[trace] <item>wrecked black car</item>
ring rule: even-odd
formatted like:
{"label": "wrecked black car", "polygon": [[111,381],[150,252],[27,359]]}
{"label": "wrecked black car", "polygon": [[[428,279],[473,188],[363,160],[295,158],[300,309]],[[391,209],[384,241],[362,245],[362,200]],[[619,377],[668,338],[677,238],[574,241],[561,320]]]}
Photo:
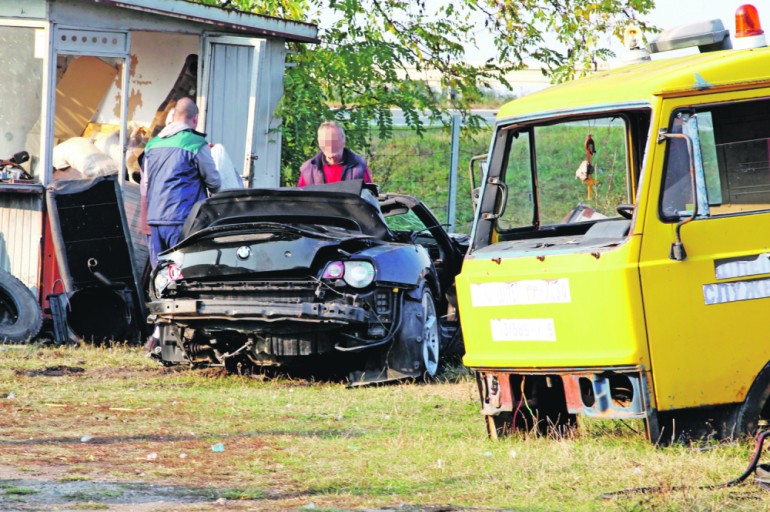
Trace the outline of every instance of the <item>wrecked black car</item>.
{"label": "wrecked black car", "polygon": [[454,296],[454,276],[459,272],[468,237],[449,236],[432,213],[414,197],[396,194],[374,195],[375,188],[358,180],[304,188],[226,190],[196,205],[184,228],[184,241],[161,255],[150,280],[150,321],[161,327],[160,358],[165,364],[186,363],[196,366],[222,366],[234,372],[262,366],[303,366],[344,369],[353,384],[436,375],[442,352],[462,346]]}

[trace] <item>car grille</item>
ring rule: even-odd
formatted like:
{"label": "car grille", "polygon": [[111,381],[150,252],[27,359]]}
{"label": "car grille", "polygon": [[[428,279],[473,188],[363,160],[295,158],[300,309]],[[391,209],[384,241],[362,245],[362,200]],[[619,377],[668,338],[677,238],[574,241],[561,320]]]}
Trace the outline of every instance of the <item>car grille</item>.
{"label": "car grille", "polygon": [[208,281],[204,282],[198,281],[177,281],[175,290],[168,294],[168,298],[225,299],[236,296],[241,297],[247,295],[256,302],[284,303],[289,304],[305,302],[314,302],[317,283],[310,280],[278,280],[272,281],[264,280],[262,281],[220,281],[214,282]]}

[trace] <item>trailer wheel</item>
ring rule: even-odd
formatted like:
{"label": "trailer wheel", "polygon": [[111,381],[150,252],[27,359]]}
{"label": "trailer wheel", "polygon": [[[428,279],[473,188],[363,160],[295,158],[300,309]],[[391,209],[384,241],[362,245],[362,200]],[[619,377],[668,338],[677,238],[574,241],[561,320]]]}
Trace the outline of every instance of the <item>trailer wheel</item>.
{"label": "trailer wheel", "polygon": [[42,323],[42,312],[35,298],[29,289],[20,281],[10,273],[0,270],[0,342],[9,343],[24,343],[39,333]]}

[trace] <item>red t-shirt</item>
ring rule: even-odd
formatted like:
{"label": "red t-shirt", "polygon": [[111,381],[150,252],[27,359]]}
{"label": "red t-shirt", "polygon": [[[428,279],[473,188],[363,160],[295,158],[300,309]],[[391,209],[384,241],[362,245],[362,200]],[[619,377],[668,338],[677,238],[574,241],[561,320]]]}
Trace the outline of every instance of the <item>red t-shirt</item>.
{"label": "red t-shirt", "polygon": [[[343,170],[343,164],[333,164],[335,165],[324,164],[323,170],[326,183],[335,183],[341,181]],[[366,183],[372,183],[370,172],[368,166],[365,170],[363,180]],[[303,187],[307,185],[304,179],[304,176],[300,175],[299,181],[296,187]]]}

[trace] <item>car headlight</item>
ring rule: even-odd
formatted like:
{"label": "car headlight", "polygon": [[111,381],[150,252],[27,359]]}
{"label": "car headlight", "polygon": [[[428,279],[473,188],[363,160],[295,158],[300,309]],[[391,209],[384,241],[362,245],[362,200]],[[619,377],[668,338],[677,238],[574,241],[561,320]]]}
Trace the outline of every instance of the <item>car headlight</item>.
{"label": "car headlight", "polygon": [[363,288],[371,284],[375,277],[375,269],[373,263],[366,261],[335,261],[328,264],[327,265],[323,275],[324,278],[333,279],[343,279],[349,285],[356,288]]}
{"label": "car headlight", "polygon": [[160,296],[165,289],[173,282],[182,278],[181,268],[176,263],[170,263],[169,265],[159,268],[154,278],[153,284],[156,295]]}

